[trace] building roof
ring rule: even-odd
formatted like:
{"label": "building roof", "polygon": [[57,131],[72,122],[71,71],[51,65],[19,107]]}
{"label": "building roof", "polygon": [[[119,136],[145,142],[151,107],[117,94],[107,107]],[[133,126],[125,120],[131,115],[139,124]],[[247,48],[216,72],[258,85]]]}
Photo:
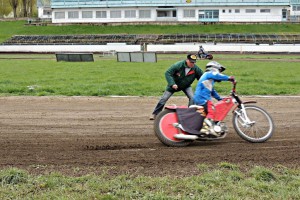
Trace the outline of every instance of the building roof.
{"label": "building roof", "polygon": [[[167,7],[182,6],[186,7],[205,6],[286,6],[290,5],[291,1],[295,4],[300,3],[300,0],[148,0],[150,1],[144,0],[51,0],[51,8],[67,8],[90,7],[101,7],[105,8],[112,7],[146,7],[153,6],[157,7],[158,6]],[[44,0],[37,0],[40,1],[46,1]]]}

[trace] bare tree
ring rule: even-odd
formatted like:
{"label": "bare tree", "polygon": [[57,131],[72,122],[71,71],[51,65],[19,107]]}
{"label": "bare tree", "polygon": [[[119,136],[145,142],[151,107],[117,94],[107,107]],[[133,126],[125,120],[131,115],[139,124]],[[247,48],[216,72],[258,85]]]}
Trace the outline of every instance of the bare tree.
{"label": "bare tree", "polygon": [[33,4],[33,0],[21,0],[22,5],[20,6],[22,6],[21,9],[21,16],[24,17],[28,17],[32,15]]}
{"label": "bare tree", "polygon": [[6,15],[8,15],[11,11],[11,7],[8,0],[0,0],[1,4],[0,2],[0,16],[1,18]]}
{"label": "bare tree", "polygon": [[9,0],[9,2],[13,10],[14,18],[17,18],[17,8],[19,5],[19,4],[18,0]]}
{"label": "bare tree", "polygon": [[50,6],[51,4],[51,0],[37,0],[37,4],[41,6]]}
{"label": "bare tree", "polygon": [[22,17],[27,17],[27,0],[23,0],[21,1],[22,3],[22,12],[21,13]]}
{"label": "bare tree", "polygon": [[30,17],[32,16],[33,10],[33,4],[34,4],[33,0],[27,0],[27,16]]}

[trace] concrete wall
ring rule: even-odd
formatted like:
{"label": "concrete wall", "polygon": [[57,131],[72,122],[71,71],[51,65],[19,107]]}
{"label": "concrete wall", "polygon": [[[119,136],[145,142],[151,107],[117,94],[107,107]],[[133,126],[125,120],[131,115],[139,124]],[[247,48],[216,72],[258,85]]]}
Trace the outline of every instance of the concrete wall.
{"label": "concrete wall", "polygon": [[[210,44],[200,44],[195,43],[191,44],[187,44],[165,45],[147,45],[147,52],[163,52],[178,53],[197,52],[199,49],[199,45],[202,45],[206,51],[217,52],[230,52],[249,53],[253,52],[266,53],[300,53],[300,44],[292,45],[294,44],[266,45],[262,44],[258,45],[252,44],[216,44],[218,45]],[[41,53],[71,52],[94,52],[92,53],[113,51],[120,52],[136,52],[141,51],[142,46],[137,45],[111,44],[106,45],[0,45],[0,53],[10,52]]]}
{"label": "concrete wall", "polygon": [[94,53],[101,52],[107,52],[111,51],[124,52],[129,52],[140,51],[142,46],[138,45],[130,45],[116,44],[114,45],[1,45],[0,48],[0,52],[28,52],[46,53],[67,52],[96,52]]}
{"label": "concrete wall", "polygon": [[[262,44],[258,45],[252,44],[216,44],[218,45],[210,44],[201,44],[206,51],[217,52],[234,52],[245,53],[249,52],[272,53],[277,53],[281,52],[290,53],[300,53],[300,44],[294,45],[288,45],[290,44],[282,45],[266,45]],[[199,50],[199,46],[200,44],[177,44],[178,45],[148,45],[147,48],[148,51],[177,52],[196,52]]]}

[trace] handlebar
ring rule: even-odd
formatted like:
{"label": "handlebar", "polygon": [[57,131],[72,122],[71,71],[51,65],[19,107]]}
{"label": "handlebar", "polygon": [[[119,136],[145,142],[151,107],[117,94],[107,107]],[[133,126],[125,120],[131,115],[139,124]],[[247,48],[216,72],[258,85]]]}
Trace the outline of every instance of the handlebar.
{"label": "handlebar", "polygon": [[231,92],[231,96],[235,99],[239,106],[240,106],[241,103],[242,105],[242,101],[241,100],[236,93],[236,87],[237,83],[235,80],[233,83],[232,81],[233,87]]}
{"label": "handlebar", "polygon": [[237,81],[233,81],[235,82],[232,82],[233,86],[232,91],[233,94],[234,92],[235,94],[236,90]]}

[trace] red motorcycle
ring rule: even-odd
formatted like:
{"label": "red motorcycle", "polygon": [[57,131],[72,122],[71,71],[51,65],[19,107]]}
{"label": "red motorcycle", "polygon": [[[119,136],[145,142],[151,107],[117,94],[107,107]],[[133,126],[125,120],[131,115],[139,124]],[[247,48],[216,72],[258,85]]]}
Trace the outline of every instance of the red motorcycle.
{"label": "red motorcycle", "polygon": [[189,107],[172,105],[173,106],[166,106],[164,110],[157,115],[154,124],[154,128],[155,134],[160,141],[167,146],[180,147],[186,146],[197,140],[203,141],[210,140],[218,140],[226,137],[228,133],[228,129],[224,121],[223,121],[231,109],[234,117],[232,119],[233,126],[237,134],[243,139],[249,142],[256,143],[261,143],[266,141],[272,137],[275,128],[273,121],[270,115],[264,109],[252,104],[257,102],[255,101],[247,101],[243,102],[236,93],[236,81],[233,85],[232,90],[229,97],[224,98],[215,104],[215,119],[214,117],[215,124],[212,129],[220,136],[200,132],[205,118],[204,107],[194,105]]}

